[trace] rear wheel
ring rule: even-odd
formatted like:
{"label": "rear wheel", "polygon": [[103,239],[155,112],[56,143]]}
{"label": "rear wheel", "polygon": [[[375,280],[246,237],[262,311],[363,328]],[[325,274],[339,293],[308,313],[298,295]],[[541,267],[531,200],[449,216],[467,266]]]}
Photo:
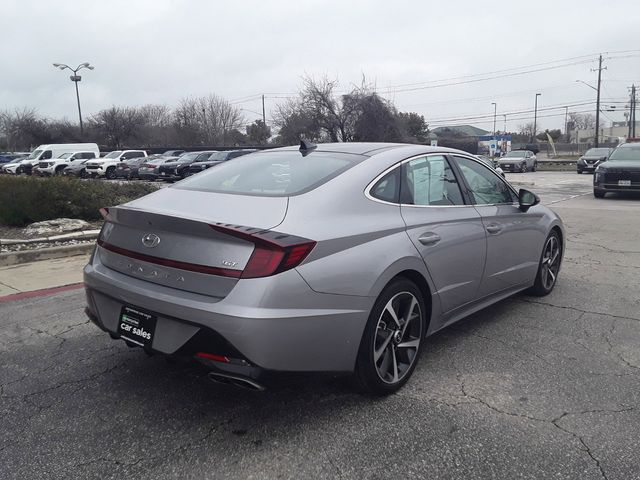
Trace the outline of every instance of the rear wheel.
{"label": "rear wheel", "polygon": [[544,296],[549,294],[553,289],[556,283],[560,267],[562,256],[562,245],[558,234],[554,229],[546,239],[534,285],[526,292],[531,295],[538,296]]}
{"label": "rear wheel", "polygon": [[357,378],[366,391],[375,395],[385,395],[397,391],[408,381],[416,366],[420,353],[426,326],[425,307],[422,294],[415,284],[407,279],[399,278],[391,283],[385,288],[376,301],[369,317],[360,346],[356,367]]}

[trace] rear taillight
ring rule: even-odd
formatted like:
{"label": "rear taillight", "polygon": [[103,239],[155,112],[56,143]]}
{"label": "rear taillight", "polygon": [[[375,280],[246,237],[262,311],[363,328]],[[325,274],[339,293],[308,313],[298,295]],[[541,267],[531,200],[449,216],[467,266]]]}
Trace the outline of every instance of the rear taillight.
{"label": "rear taillight", "polygon": [[315,241],[274,231],[218,223],[210,225],[211,228],[227,235],[251,242],[256,246],[239,278],[257,278],[270,276],[294,268],[302,263],[316,245]]}

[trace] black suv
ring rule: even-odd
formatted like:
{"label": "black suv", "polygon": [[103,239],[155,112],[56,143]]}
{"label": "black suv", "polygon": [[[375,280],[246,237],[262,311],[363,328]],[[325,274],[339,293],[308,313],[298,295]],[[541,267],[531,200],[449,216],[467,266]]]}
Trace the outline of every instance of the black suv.
{"label": "black suv", "polygon": [[591,172],[595,171],[595,170],[600,163],[606,161],[610,155],[613,149],[607,148],[592,148],[587,150],[585,154],[580,157],[577,163],[577,173],[581,175],[584,171]]}
{"label": "black suv", "polygon": [[214,151],[202,151],[198,152],[189,152],[182,155],[175,160],[160,165],[158,174],[161,179],[172,181],[179,180],[185,177],[188,169],[192,163],[207,160]]}
{"label": "black suv", "polygon": [[232,159],[257,151],[256,149],[244,149],[240,150],[233,150],[217,152],[213,153],[206,161],[199,161],[191,164],[186,175],[192,175],[200,172],[206,169]]}
{"label": "black suv", "polygon": [[640,143],[626,143],[618,146],[611,154],[608,160],[598,165],[595,171],[594,180],[594,196],[598,198],[603,198],[607,192],[625,192],[629,191],[640,192]]}

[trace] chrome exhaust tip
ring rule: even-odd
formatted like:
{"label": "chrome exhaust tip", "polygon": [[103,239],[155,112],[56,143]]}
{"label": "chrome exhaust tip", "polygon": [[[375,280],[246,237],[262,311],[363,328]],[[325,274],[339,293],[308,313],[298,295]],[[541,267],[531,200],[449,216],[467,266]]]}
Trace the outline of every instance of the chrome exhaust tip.
{"label": "chrome exhaust tip", "polygon": [[264,391],[266,388],[259,383],[251,379],[243,377],[230,374],[214,372],[209,372],[208,377],[214,382],[228,385],[232,385],[241,388],[253,391]]}

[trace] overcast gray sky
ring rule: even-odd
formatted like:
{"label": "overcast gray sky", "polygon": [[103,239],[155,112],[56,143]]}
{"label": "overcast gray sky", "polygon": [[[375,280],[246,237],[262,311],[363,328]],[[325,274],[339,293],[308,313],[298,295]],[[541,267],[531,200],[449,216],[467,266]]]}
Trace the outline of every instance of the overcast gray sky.
{"label": "overcast gray sky", "polygon": [[[361,82],[362,74],[401,110],[421,112],[431,124],[466,123],[492,130],[493,101],[497,103],[498,130],[505,124],[502,114],[533,109],[535,94],[540,92],[538,128],[555,128],[564,126],[564,110],[542,110],[569,104],[571,112],[596,111],[593,104],[577,105],[595,101],[595,91],[575,80],[596,84],[597,53],[605,54],[602,97],[604,106],[626,99],[631,82],[640,83],[640,52],[612,53],[640,49],[640,1],[608,0],[514,2],[455,0],[449,2],[356,0],[219,1],[209,0],[114,0],[101,2],[84,0],[0,0],[0,57],[3,67],[0,77],[0,109],[34,107],[44,116],[76,119],[75,91],[68,75],[52,67],[54,61],[75,66],[87,60],[96,66],[94,71],[83,71],[80,92],[83,111],[87,116],[111,105],[176,104],[181,97],[215,93],[232,101],[267,92],[267,116],[280,95],[298,91],[302,74],[338,78],[344,89]],[[251,122],[262,108],[258,97],[238,104]],[[507,115],[509,131],[528,120],[533,113]],[[490,75],[491,81],[468,76],[533,65],[537,66]],[[603,120],[623,120],[622,113],[607,112]],[[482,119],[463,119],[478,115],[490,115]],[[519,76],[517,72],[546,69]]]}

